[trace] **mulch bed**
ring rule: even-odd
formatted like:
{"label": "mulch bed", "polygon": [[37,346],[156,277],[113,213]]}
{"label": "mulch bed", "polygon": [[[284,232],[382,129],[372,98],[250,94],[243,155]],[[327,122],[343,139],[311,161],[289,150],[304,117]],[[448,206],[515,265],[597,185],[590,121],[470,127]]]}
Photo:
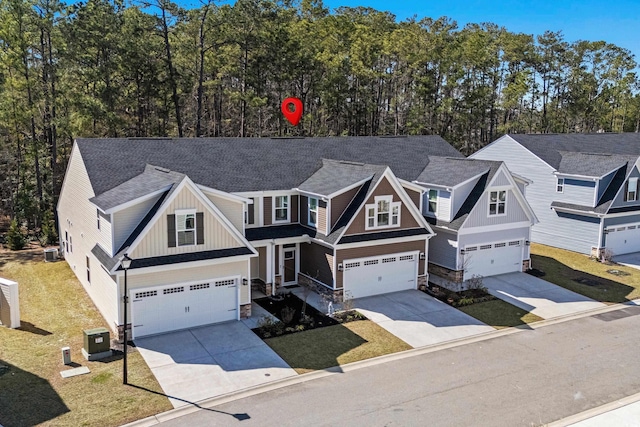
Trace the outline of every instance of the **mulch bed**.
{"label": "mulch bed", "polygon": [[544,271],[537,269],[533,268],[535,269],[530,269],[526,270],[526,273],[531,275],[535,277],[541,277],[545,276],[546,273]]}
{"label": "mulch bed", "polygon": [[292,293],[286,293],[280,298],[273,298],[269,297],[253,300],[259,305],[281,321],[274,322],[267,319],[263,319],[260,326],[252,330],[263,339],[313,329],[331,326],[357,320],[364,320],[367,318],[354,310],[337,313],[332,317],[324,314],[307,303],[304,317],[302,314],[303,301]]}
{"label": "mulch bed", "polygon": [[430,283],[429,285],[425,290],[426,293],[454,307],[466,306],[477,303],[494,300],[497,298],[490,294],[484,289],[471,289],[455,292],[443,287]]}
{"label": "mulch bed", "polygon": [[629,276],[630,274],[630,273],[620,270],[615,269],[614,269],[607,270],[607,273],[612,274],[616,276]]}

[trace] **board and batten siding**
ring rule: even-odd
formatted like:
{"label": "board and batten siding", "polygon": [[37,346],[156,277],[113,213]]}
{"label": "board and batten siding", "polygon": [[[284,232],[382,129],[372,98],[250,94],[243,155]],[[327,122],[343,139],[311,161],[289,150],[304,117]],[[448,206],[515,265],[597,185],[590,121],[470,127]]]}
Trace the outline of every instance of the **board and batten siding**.
{"label": "board and batten siding", "polygon": [[331,213],[330,224],[331,230],[333,228],[362,186],[357,187],[336,196],[331,199]]}
{"label": "board and batten siding", "polygon": [[526,213],[516,197],[512,189],[507,190],[506,207],[506,215],[489,215],[489,193],[493,190],[490,188],[482,195],[470,213],[464,224],[465,228],[482,226],[506,224],[515,222],[530,221]]}
{"label": "board and batten siding", "polygon": [[[336,250],[336,264],[341,264],[346,260],[369,257],[388,255],[399,253],[417,251],[421,253],[425,252],[427,245],[426,240],[417,240],[407,242],[387,244],[380,244],[380,245]],[[336,289],[341,289],[343,286],[343,271],[336,271]],[[425,275],[425,260],[419,260],[418,267],[418,276]]]}
{"label": "board and batten siding", "polygon": [[300,244],[300,273],[304,274],[323,283],[329,287],[333,287],[333,266],[334,254],[332,249],[313,243],[309,244]]}
{"label": "board and batten siding", "polygon": [[234,226],[238,231],[242,232],[244,224],[244,203],[239,201],[232,200],[212,194],[204,193],[205,195],[222,213]]}
{"label": "board and batten siding", "polygon": [[[345,235],[370,233],[373,232],[379,232],[382,230],[393,230],[415,228],[422,227],[417,222],[385,176],[383,177],[373,192],[354,217],[353,221],[344,234]],[[393,202],[401,201],[401,208],[400,227],[367,230],[365,228],[367,219],[366,214],[366,204],[374,204],[376,196],[387,196],[391,194]]]}
{"label": "board and batten siding", "polygon": [[452,233],[447,233],[440,229],[436,230],[436,235],[430,239],[429,246],[428,262],[436,264],[453,270],[457,269],[457,255],[458,249],[457,236]]}
{"label": "board and batten siding", "polygon": [[492,181],[491,185],[496,187],[503,186],[511,186],[511,183],[507,176],[506,176],[502,170],[500,170],[494,177]]}
{"label": "board and batten siding", "polygon": [[574,221],[569,218],[560,216],[550,208],[552,201],[556,200],[561,201],[556,190],[556,177],[553,173],[554,169],[518,143],[508,136],[504,136],[469,157],[488,160],[502,160],[510,171],[532,181],[526,191],[526,197],[539,222],[532,227],[531,238],[535,242],[583,253],[590,254],[592,246],[596,246],[598,242],[598,225],[585,221]]}
{"label": "board and batten siding", "polygon": [[[625,185],[623,184],[620,190],[612,203],[611,207],[619,207],[638,206],[640,210],[640,194],[635,201],[624,201],[624,193]],[[631,177],[636,177],[640,180],[640,174],[637,167],[634,167],[629,175]]]}
{"label": "board and batten siding", "polygon": [[120,248],[149,211],[155,204],[162,195],[159,195],[147,200],[145,200],[137,204],[113,213],[114,251],[115,253]]}
{"label": "board and batten siding", "polygon": [[[129,291],[147,287],[165,285],[185,283],[189,282],[206,281],[213,279],[238,276],[238,286],[240,290],[240,299],[239,304],[245,304],[250,303],[250,285],[244,286],[240,280],[244,277],[249,277],[248,265],[247,261],[238,261],[221,264],[210,265],[204,266],[175,268],[175,269],[144,273],[136,270],[128,270],[127,286]],[[123,276],[120,276],[120,289],[121,295],[124,291],[124,281]],[[129,319],[131,319],[131,304],[129,304]],[[124,319],[120,318],[118,323],[122,324]]]}
{"label": "board and batten siding", "polygon": [[[133,258],[143,258],[220,249],[233,248],[243,246],[232,233],[226,229],[220,219],[216,218],[188,187],[184,187],[171,203],[165,207],[157,221],[152,226],[137,246],[129,255]],[[203,212],[204,224],[204,244],[170,247],[168,242],[167,215],[173,215],[178,209],[194,209],[198,212]]]}
{"label": "board and batten siding", "polygon": [[565,178],[563,192],[561,193],[556,193],[556,197],[555,200],[567,203],[588,206],[594,206],[596,182],[590,181]]}

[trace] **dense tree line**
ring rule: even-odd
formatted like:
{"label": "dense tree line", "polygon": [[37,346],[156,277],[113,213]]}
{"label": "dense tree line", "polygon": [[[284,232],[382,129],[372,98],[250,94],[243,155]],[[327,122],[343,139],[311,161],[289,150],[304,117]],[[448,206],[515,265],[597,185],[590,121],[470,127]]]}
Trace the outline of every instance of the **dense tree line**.
{"label": "dense tree line", "polygon": [[[550,132],[639,131],[640,103],[634,56],[627,50],[603,41],[566,41],[560,31],[535,36],[515,33],[491,23],[471,24],[461,28],[451,18],[415,18],[398,23],[392,14],[368,8],[340,8],[331,12],[318,0],[239,0],[233,5],[221,5],[211,0],[203,0],[199,8],[184,10],[168,0],[143,0],[130,6],[121,0],[90,0],[69,5],[58,0],[0,0],[0,213],[18,218],[34,230],[50,222],[74,137],[352,135],[403,134],[439,134],[467,154],[507,132]],[[281,100],[292,95],[303,100],[305,113],[299,127],[289,126],[280,113]]]}

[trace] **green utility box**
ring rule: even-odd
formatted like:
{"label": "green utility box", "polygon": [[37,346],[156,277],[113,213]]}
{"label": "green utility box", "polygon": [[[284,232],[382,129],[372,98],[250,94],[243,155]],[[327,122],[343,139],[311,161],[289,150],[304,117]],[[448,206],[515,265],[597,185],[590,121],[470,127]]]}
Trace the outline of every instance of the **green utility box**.
{"label": "green utility box", "polygon": [[93,329],[85,330],[83,331],[84,337],[84,343],[83,350],[90,355],[107,352],[110,351],[110,334],[107,328],[95,328]]}

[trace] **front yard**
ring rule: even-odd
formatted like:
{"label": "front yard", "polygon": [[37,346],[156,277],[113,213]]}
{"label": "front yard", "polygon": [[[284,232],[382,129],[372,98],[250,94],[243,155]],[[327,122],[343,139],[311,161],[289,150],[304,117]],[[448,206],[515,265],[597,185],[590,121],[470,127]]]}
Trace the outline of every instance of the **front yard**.
{"label": "front yard", "polygon": [[[621,265],[601,263],[583,254],[537,244],[531,244],[531,251],[532,267],[545,273],[542,279],[593,299],[608,304],[621,303],[640,298],[640,270]],[[617,271],[616,275],[608,271]]]}
{"label": "front yard", "polygon": [[[121,354],[114,356],[107,362],[87,362],[81,354],[83,339],[82,330],[107,326],[65,261],[45,264],[41,249],[16,252],[8,252],[0,249],[0,276],[19,282],[21,321],[22,327],[14,331],[0,326],[0,424],[6,427],[40,425],[115,426],[171,409],[170,401],[161,394],[162,390],[138,352],[130,353],[128,359],[130,386],[122,386],[122,365]],[[66,379],[61,378],[60,371],[71,368],[62,364],[61,349],[64,345],[72,348],[72,361],[90,369],[91,373]]]}

